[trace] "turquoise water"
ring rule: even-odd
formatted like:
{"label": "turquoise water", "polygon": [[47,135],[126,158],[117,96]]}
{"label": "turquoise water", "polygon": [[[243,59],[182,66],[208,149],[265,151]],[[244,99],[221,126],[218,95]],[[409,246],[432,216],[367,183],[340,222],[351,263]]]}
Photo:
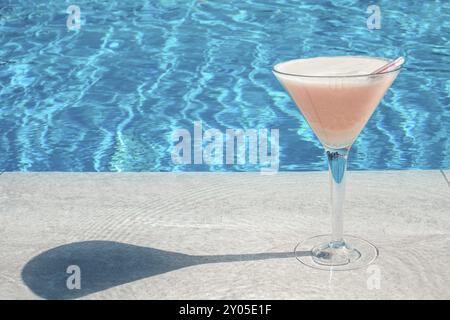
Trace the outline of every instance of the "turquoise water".
{"label": "turquoise water", "polygon": [[[353,146],[349,164],[350,169],[450,169],[450,1],[376,1],[381,10],[381,30],[369,30],[366,25],[368,1],[288,1],[240,0],[90,1],[84,0],[54,1],[0,0],[0,171],[206,171],[256,171],[259,165],[174,165],[171,159],[172,142],[171,133],[178,128],[193,130],[193,121],[202,121],[204,128],[216,128],[224,132],[228,128],[278,128],[280,132],[280,170],[325,170],[326,164],[321,146],[290,99],[271,72],[271,66],[280,61],[301,57],[350,54],[388,57],[405,56],[406,66]],[[81,29],[68,32],[66,8],[73,3],[81,8]]]}

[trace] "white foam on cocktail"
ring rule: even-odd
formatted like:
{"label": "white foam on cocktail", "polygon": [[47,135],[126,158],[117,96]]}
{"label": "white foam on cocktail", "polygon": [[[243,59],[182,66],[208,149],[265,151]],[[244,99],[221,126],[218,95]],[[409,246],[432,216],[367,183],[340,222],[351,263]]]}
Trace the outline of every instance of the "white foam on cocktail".
{"label": "white foam on cocktail", "polygon": [[365,57],[320,57],[316,58],[299,59],[277,64],[277,71],[289,74],[298,75],[308,77],[328,76],[365,75],[372,73],[376,69],[380,68],[386,64],[386,60],[382,59],[369,58]]}

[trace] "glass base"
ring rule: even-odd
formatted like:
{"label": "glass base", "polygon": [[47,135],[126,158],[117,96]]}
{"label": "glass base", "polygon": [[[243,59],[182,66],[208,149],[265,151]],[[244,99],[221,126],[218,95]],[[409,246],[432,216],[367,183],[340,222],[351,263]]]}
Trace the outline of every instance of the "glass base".
{"label": "glass base", "polygon": [[342,270],[349,270],[361,268],[369,265],[378,257],[378,249],[371,243],[363,239],[347,235],[344,235],[344,241],[340,242],[335,242],[331,241],[331,235],[320,235],[308,239],[298,244],[294,250],[297,260],[306,265],[317,269],[341,271]]}

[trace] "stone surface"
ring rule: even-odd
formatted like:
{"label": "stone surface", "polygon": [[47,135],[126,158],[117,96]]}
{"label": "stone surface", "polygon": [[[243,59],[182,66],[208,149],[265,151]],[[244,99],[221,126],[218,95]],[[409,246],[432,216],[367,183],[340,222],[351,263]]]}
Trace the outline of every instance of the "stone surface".
{"label": "stone surface", "polygon": [[443,175],[444,180],[446,181],[450,189],[450,170],[441,170],[441,172]]}
{"label": "stone surface", "polygon": [[[328,176],[326,172],[262,174],[258,173],[3,173],[0,177],[0,299],[64,298],[103,299],[224,299],[358,299],[373,298],[400,299],[450,299],[450,189],[442,172],[438,171],[403,171],[349,172],[345,208],[345,232],[368,239],[380,249],[379,257],[371,267],[352,271],[331,272],[312,269],[301,264],[291,254],[299,240],[331,231],[328,201]],[[69,290],[66,285],[69,265],[78,265],[81,270],[81,290]]]}

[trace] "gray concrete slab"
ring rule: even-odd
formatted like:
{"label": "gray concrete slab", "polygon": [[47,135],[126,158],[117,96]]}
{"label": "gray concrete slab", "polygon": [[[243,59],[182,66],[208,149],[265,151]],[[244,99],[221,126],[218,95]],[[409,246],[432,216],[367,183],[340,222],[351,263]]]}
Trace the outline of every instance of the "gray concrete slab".
{"label": "gray concrete slab", "polygon": [[[381,253],[372,268],[341,272],[331,272],[312,269],[301,264],[291,254],[298,241],[315,235],[329,232],[328,177],[326,172],[262,174],[258,173],[3,173],[0,180],[0,299],[66,298],[99,299],[204,299],[301,299],[324,298],[350,299],[379,298],[395,299],[450,298],[450,191],[440,171],[349,172],[345,219],[345,233],[361,236],[376,244]],[[81,290],[68,290],[66,284],[69,276],[66,272],[69,265],[78,265],[81,269]]]}
{"label": "gray concrete slab", "polygon": [[449,187],[450,189],[450,170],[440,170],[442,174],[444,179]]}

